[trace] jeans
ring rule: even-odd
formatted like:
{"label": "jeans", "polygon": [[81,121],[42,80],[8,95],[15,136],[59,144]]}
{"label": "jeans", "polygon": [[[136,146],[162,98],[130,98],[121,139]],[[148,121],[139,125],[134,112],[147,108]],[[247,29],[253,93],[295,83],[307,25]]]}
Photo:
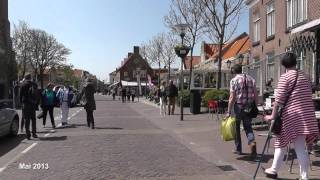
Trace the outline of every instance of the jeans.
{"label": "jeans", "polygon": [[94,125],[94,123],[93,110],[90,110],[86,109],[87,117],[87,124],[89,128],[91,124],[93,127]]}
{"label": "jeans", "polygon": [[55,123],[53,114],[54,106],[43,106],[43,124],[45,127],[46,123],[46,119],[48,110],[49,112],[49,113],[51,121],[52,126],[55,127]]}
{"label": "jeans", "polygon": [[245,131],[248,141],[248,145],[250,145],[255,139],[253,131],[251,121],[252,123],[252,119],[249,117],[244,113],[242,111],[238,106],[239,105],[235,105],[234,108],[234,110],[236,118],[236,135],[235,142],[236,150],[240,152],[242,152],[242,147],[241,138],[240,125],[242,120],[243,124],[243,127]]}
{"label": "jeans", "polygon": [[36,133],[36,115],[35,110],[29,110],[23,109],[23,114],[25,121],[25,125],[26,135],[29,136],[31,135],[30,130],[30,120],[32,124],[32,134],[35,135]]}

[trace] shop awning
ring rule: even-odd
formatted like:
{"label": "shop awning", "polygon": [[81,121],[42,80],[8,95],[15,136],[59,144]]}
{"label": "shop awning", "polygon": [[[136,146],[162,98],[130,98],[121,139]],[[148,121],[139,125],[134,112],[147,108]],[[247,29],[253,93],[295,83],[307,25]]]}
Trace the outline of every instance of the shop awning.
{"label": "shop awning", "polygon": [[[124,81],[122,80],[121,82],[122,86],[138,86],[138,82],[132,82]],[[146,83],[141,82],[140,86],[141,85],[142,86],[146,86]]]}
{"label": "shop awning", "polygon": [[320,28],[320,19],[316,19],[316,20],[311,21],[303,25],[293,29],[291,32],[291,34],[294,34],[300,32],[307,31],[311,31],[317,28]]}

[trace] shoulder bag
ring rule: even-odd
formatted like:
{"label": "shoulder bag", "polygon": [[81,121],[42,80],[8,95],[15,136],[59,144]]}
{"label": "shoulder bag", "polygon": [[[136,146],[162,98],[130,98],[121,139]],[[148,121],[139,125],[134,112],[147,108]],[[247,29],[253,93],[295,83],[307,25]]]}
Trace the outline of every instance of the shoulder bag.
{"label": "shoulder bag", "polygon": [[273,127],[272,130],[271,130],[274,135],[279,135],[281,134],[282,124],[282,116],[283,110],[285,107],[294,89],[295,88],[298,77],[299,73],[298,75],[298,70],[297,70],[295,79],[294,84],[292,88],[289,92],[285,101],[284,102],[283,106],[279,108],[275,118],[274,121]]}
{"label": "shoulder bag", "polygon": [[248,95],[248,90],[249,90],[247,86],[247,78],[245,73],[244,76],[245,80],[244,83],[246,91],[246,103],[243,108],[243,112],[249,117],[252,118],[256,118],[259,112],[254,99],[253,102],[249,102]]}

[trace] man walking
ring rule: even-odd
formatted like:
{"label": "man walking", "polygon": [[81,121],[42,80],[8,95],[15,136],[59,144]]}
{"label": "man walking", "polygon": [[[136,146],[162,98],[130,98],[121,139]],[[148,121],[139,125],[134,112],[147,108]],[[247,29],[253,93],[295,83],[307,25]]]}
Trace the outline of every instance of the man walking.
{"label": "man walking", "polygon": [[72,91],[71,87],[65,86],[63,87],[61,87],[56,95],[59,100],[60,104],[61,112],[61,121],[62,127],[64,127],[68,126],[68,119],[69,109],[71,105],[71,101],[72,101],[74,95]]}
{"label": "man walking", "polygon": [[172,115],[174,114],[175,106],[175,100],[178,95],[178,90],[176,86],[174,85],[172,80],[170,80],[169,85],[167,88],[167,97],[169,97],[168,111],[168,115]]}
{"label": "man walking", "polygon": [[238,64],[233,66],[233,73],[237,75],[233,78],[230,83],[230,94],[228,106],[228,110],[226,116],[229,117],[231,113],[233,108],[235,113],[236,121],[236,133],[235,144],[236,148],[234,151],[235,154],[242,154],[242,149],[240,129],[240,124],[242,120],[243,126],[247,137],[251,155],[252,158],[255,158],[257,154],[256,151],[256,144],[254,135],[251,122],[252,120],[244,110],[247,105],[255,102],[257,105],[257,94],[255,80],[251,76],[242,73],[242,66]]}
{"label": "man walking", "polygon": [[27,74],[25,77],[25,81],[23,83],[21,87],[20,94],[20,101],[22,105],[22,110],[23,116],[25,120],[25,127],[27,138],[29,141],[31,139],[30,126],[30,120],[32,124],[32,135],[33,139],[38,137],[36,133],[36,110],[38,109],[39,101],[40,96],[38,95],[37,84],[32,81],[31,78],[31,74]]}
{"label": "man walking", "polygon": [[93,79],[89,78],[87,78],[86,81],[87,81],[85,85],[80,94],[79,98],[82,98],[83,96],[84,106],[85,111],[86,109],[87,117],[87,125],[93,129],[95,128],[94,123],[93,111],[96,110],[96,105],[94,95],[95,91],[95,87],[93,81]]}

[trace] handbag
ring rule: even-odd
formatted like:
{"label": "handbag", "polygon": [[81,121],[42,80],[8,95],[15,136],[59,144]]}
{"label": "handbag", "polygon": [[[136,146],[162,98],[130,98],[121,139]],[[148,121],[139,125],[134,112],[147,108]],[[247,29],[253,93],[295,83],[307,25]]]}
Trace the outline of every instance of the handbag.
{"label": "handbag", "polygon": [[279,108],[276,114],[276,117],[275,117],[273,126],[271,130],[271,132],[275,135],[279,135],[281,134],[282,124],[282,116],[283,110],[285,107],[294,89],[295,88],[298,77],[298,70],[297,70],[295,79],[294,84],[292,88],[288,94],[286,100],[284,102],[283,106]]}
{"label": "handbag", "polygon": [[255,101],[251,102],[249,102],[248,97],[248,92],[247,81],[246,74],[244,74],[245,79],[245,83],[244,83],[246,90],[246,96],[247,100],[246,103],[243,108],[243,112],[249,117],[252,118],[256,118],[259,113],[259,111],[256,105]]}
{"label": "handbag", "polygon": [[229,116],[231,117],[226,118],[221,121],[220,131],[222,140],[226,141],[230,141],[235,139],[236,135],[236,121],[235,117]]}

